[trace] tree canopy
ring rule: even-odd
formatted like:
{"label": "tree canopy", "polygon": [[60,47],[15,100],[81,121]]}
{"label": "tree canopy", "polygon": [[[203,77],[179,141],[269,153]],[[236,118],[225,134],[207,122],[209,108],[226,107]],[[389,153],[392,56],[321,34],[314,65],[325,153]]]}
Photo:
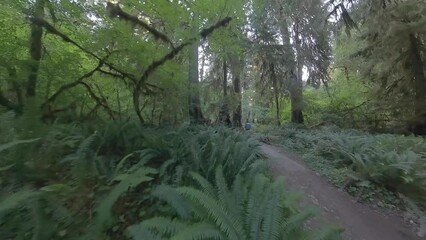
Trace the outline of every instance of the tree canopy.
{"label": "tree canopy", "polygon": [[[291,195],[283,190],[281,180],[272,180],[262,160],[258,142],[251,138],[263,131],[271,135],[279,134],[280,143],[309,157],[314,155],[345,174],[363,187],[370,184],[390,191],[407,194],[415,203],[425,207],[425,194],[424,138],[426,131],[426,0],[97,0],[96,0],[5,0],[0,9],[0,187],[0,239],[54,239],[60,237],[72,239],[118,239],[151,237],[148,239],[316,239],[335,239],[340,235],[337,228],[322,229],[317,233],[303,228],[304,222],[315,214],[311,211],[301,211],[291,203]],[[372,133],[416,135],[411,137],[398,137],[404,150],[387,135],[368,135]],[[245,124],[256,133],[243,133]],[[313,133],[307,129],[322,129]]]}

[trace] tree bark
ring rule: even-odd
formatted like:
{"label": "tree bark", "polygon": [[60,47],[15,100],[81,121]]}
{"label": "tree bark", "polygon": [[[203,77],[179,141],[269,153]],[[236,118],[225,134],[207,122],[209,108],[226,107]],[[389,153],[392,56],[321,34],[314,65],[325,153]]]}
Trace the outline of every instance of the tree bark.
{"label": "tree bark", "polygon": [[237,106],[233,113],[233,127],[237,128],[241,128],[242,126],[242,105],[241,100],[242,102],[241,87],[241,81],[239,76],[235,77],[234,77],[233,81],[234,85],[234,93],[236,94],[237,102]]}
{"label": "tree bark", "polygon": [[190,50],[189,63],[189,74],[188,78],[190,90],[189,95],[189,112],[190,120],[191,124],[203,124],[204,119],[201,108],[201,103],[199,93],[199,75],[198,64],[199,52],[198,54],[199,41],[195,41],[195,42],[191,44]]}
{"label": "tree bark", "polygon": [[224,60],[223,65],[223,79],[222,83],[223,91],[223,102],[219,112],[219,123],[227,126],[231,126],[232,124],[229,113],[228,101],[227,96],[227,92],[228,72],[228,67],[226,61],[227,60]]}
{"label": "tree bark", "polygon": [[242,101],[241,80],[241,75],[243,67],[243,62],[242,57],[238,56],[234,54],[230,56],[231,70],[233,78],[233,93],[236,104],[236,108],[233,111],[233,117],[232,122],[233,127],[237,128],[241,128],[242,126]]}
{"label": "tree bark", "polygon": [[413,133],[420,135],[426,135],[426,79],[424,70],[424,66],[420,50],[420,42],[418,38],[415,34],[409,34],[411,49],[411,63],[413,70],[415,81],[415,117],[413,125]]}
{"label": "tree bark", "polygon": [[284,46],[286,50],[288,57],[294,64],[291,71],[290,78],[290,84],[289,88],[291,104],[291,122],[301,124],[304,122],[303,109],[303,84],[302,80],[303,72],[303,59],[301,55],[301,43],[297,21],[297,18],[294,22],[294,34],[293,43],[290,42],[291,36],[289,29],[289,25],[284,14],[282,6],[280,8],[279,15],[281,20],[280,29],[281,34],[283,41]]}
{"label": "tree bark", "polygon": [[[33,22],[30,27],[31,28],[30,43],[30,51],[31,61],[30,65],[29,70],[28,80],[26,88],[26,94],[28,97],[32,97],[36,95],[36,91],[38,75],[40,65],[40,61],[42,56],[42,45],[43,27]],[[44,12],[45,0],[37,0],[33,7],[33,14],[34,18],[40,19],[44,19]]]}
{"label": "tree bark", "polygon": [[293,41],[295,45],[296,55],[296,72],[292,80],[292,86],[290,87],[291,103],[291,107],[292,115],[291,120],[293,123],[302,124],[304,123],[303,108],[303,79],[302,81],[303,74],[303,60],[301,48],[301,43],[298,20],[296,19],[294,26],[294,37]]}
{"label": "tree bark", "polygon": [[279,92],[277,78],[276,76],[274,63],[270,63],[269,68],[270,66],[271,78],[274,90],[274,94],[276,110],[276,115],[277,125],[279,126],[281,125],[280,118],[280,113],[279,96]]}

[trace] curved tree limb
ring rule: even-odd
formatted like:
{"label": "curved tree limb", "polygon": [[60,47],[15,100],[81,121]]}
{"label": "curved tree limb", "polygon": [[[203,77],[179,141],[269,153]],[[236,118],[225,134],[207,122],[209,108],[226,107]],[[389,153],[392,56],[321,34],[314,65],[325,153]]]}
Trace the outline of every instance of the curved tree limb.
{"label": "curved tree limb", "polygon": [[135,76],[129,73],[127,73],[117,68],[112,64],[107,62],[103,59],[92,52],[83,47],[79,44],[64,34],[59,31],[46,21],[44,19],[36,18],[30,18],[31,21],[35,24],[45,28],[48,33],[58,36],[65,42],[67,42],[77,47],[78,48],[82,51],[91,56],[99,61],[102,61],[104,65],[105,65],[112,70],[135,82],[136,82],[136,80]]}
{"label": "curved tree limb", "polygon": [[[153,62],[144,72],[138,81],[133,75],[120,70],[111,64],[106,62],[98,56],[83,47],[63,33],[59,31],[46,21],[42,19],[34,17],[30,19],[33,24],[43,27],[50,33],[59,36],[64,41],[72,44],[84,52],[98,60],[103,65],[105,65],[119,74],[112,73],[115,77],[126,78],[130,79],[135,85],[133,96],[134,107],[140,121],[143,123],[144,121],[140,111],[140,106],[139,99],[143,86],[145,85],[148,78],[153,72],[168,61],[173,59],[177,55],[187,46],[193,43],[198,38],[192,38],[173,49],[167,54],[159,60]],[[232,19],[231,17],[226,17],[210,27],[202,30],[199,34],[202,38],[206,38],[218,28],[227,26]],[[92,97],[99,103],[101,103],[101,99],[98,98],[87,84],[83,82],[87,74],[83,78],[64,86],[65,88],[62,92],[79,84],[85,85]],[[123,16],[129,17],[125,20],[133,21],[138,19],[126,13],[119,8],[115,8],[113,12],[124,18]],[[90,77],[95,72],[100,70],[100,67],[88,73]],[[160,37],[155,31],[147,29],[149,31],[155,36]],[[99,104],[107,109],[110,114],[112,110],[103,104]],[[102,73],[112,75],[106,71],[102,71]],[[167,37],[162,40],[168,40],[167,42],[171,43]],[[138,23],[139,26],[142,23]],[[116,10],[120,9],[120,11]]]}
{"label": "curved tree limb", "polygon": [[107,2],[107,10],[109,11],[110,15],[111,18],[115,18],[117,17],[123,19],[132,23],[140,26],[146,30],[150,33],[157,39],[159,39],[166,43],[170,44],[171,47],[174,48],[173,44],[169,38],[163,33],[162,33],[142,20],[135,16],[133,16],[129,14],[122,10],[119,4],[114,4],[110,2]]}
{"label": "curved tree limb", "polygon": [[115,114],[116,114],[108,105],[105,99],[103,99],[99,97],[95,94],[93,90],[86,82],[82,81],[77,84],[79,84],[85,87],[87,90],[92,99],[94,99],[96,103],[100,106],[104,108],[111,118],[111,119],[115,119]]}
{"label": "curved tree limb", "polygon": [[96,68],[85,74],[77,80],[68,84],[64,85],[61,87],[51,96],[41,105],[41,108],[43,108],[47,106],[49,104],[53,102],[65,91],[74,87],[78,85],[84,80],[90,77],[97,71],[102,67],[103,63],[104,62],[100,62]]}
{"label": "curved tree limb", "polygon": [[[145,84],[149,76],[156,70],[161,66],[178,55],[185,47],[193,43],[198,38],[192,38],[187,41],[179,45],[178,47],[174,48],[167,54],[160,59],[155,61],[149,65],[147,69],[146,69],[137,83],[134,89],[133,96],[133,100],[135,111],[142,124],[144,121],[140,109],[140,103],[139,101],[141,90],[142,85]],[[226,27],[232,19],[231,17],[227,17],[217,22],[217,23],[210,27],[202,30],[199,34],[202,38],[206,38],[211,34],[217,29],[221,27]]]}

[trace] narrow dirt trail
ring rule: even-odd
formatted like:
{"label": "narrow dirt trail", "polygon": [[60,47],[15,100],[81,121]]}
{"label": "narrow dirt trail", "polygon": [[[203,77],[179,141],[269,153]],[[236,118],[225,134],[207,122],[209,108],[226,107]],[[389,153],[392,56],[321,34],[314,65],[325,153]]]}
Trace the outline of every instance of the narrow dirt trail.
{"label": "narrow dirt trail", "polygon": [[343,227],[345,231],[343,235],[345,240],[414,240],[421,239],[414,233],[412,228],[404,222],[402,218],[381,213],[368,206],[358,203],[352,196],[333,186],[324,179],[311,170],[304,166],[300,159],[287,153],[282,149],[278,147],[267,145],[262,145],[262,150],[269,159],[269,164],[273,174],[275,177],[284,176],[287,188],[291,191],[303,193],[303,200],[302,205],[313,205],[320,208],[321,216],[309,223],[310,226],[315,226],[323,224],[327,222],[333,224]]}

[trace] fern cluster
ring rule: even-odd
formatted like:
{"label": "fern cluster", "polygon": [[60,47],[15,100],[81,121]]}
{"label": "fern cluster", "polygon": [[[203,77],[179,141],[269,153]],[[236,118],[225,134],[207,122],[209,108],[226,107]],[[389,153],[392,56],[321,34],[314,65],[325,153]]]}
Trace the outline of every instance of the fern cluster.
{"label": "fern cluster", "polygon": [[301,213],[292,205],[281,181],[272,182],[267,176],[268,172],[258,147],[258,143],[247,135],[225,128],[203,128],[185,127],[178,130],[156,129],[129,122],[123,123],[118,122],[100,123],[96,126],[77,124],[58,124],[32,129],[38,123],[15,122],[13,116],[2,116],[0,126],[10,126],[0,129],[9,137],[0,143],[0,239],[123,239],[126,228],[130,234],[147,234],[143,239],[157,236],[181,239],[210,239],[214,238],[229,239],[271,239],[288,236],[304,236],[308,234],[303,228],[303,222],[311,216],[313,212]]}
{"label": "fern cluster", "polygon": [[261,239],[339,239],[339,230],[330,228],[315,232],[306,231],[303,227],[304,223],[315,215],[314,210],[309,209],[299,212],[294,208],[296,205],[285,191],[282,179],[274,181],[262,174],[257,175],[246,178],[238,174],[235,178],[232,185],[228,186],[226,182],[223,169],[220,165],[215,172],[215,180],[213,184],[197,173],[191,172],[191,176],[197,184],[197,187],[182,187],[174,188],[167,186],[158,186],[152,194],[174,208],[173,216],[167,217],[155,217],[144,221],[139,224],[129,227],[128,234],[135,239],[173,239],[177,240],[206,239],[239,239],[243,240],[250,239],[254,240]]}
{"label": "fern cluster", "polygon": [[290,133],[295,130],[289,129],[288,137],[284,138],[283,144],[297,151],[307,151],[330,160],[337,167],[345,167],[350,169],[355,180],[367,180],[395,191],[402,193],[415,200],[421,203],[426,203],[426,165],[425,163],[426,141],[423,137],[406,136],[402,136],[387,134],[374,135],[358,131],[350,130],[342,130],[329,128],[325,128],[317,131],[300,129],[292,134]]}
{"label": "fern cluster", "polygon": [[[330,178],[334,183],[346,188],[350,192],[360,196],[366,194],[370,202],[373,195],[378,199],[377,205],[382,206],[387,205],[393,207],[399,205],[419,216],[420,223],[426,214],[421,211],[421,207],[411,207],[417,205],[426,207],[426,140],[422,137],[385,134],[371,134],[355,130],[345,130],[329,126],[317,129],[296,128],[291,126],[286,126],[279,129],[275,129],[267,133],[277,135],[280,143],[290,150],[301,153],[311,166]],[[422,228],[426,229],[426,224],[422,224]]]}

